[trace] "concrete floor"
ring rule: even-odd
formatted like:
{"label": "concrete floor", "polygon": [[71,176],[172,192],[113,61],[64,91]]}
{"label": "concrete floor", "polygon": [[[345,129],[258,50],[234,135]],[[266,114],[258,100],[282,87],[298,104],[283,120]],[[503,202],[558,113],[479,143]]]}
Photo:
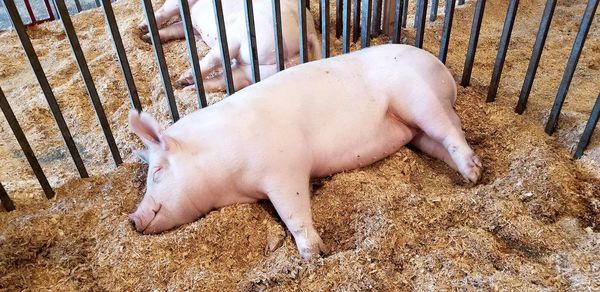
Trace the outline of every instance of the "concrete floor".
{"label": "concrete floor", "polygon": [[[0,3],[0,30],[6,29],[12,26],[10,19],[4,5],[4,1],[14,1],[18,9],[22,19],[23,23],[27,24],[31,22],[30,18],[27,11],[24,0],[2,0]],[[38,19],[44,19],[48,18],[48,13],[44,4],[43,0],[28,0],[31,6],[35,16]],[[85,10],[97,7],[96,6],[95,0],[79,0],[83,11]],[[69,11],[70,15],[76,14],[77,10],[75,2],[77,0],[57,0],[60,1],[65,1]],[[53,13],[56,15],[56,12]]]}

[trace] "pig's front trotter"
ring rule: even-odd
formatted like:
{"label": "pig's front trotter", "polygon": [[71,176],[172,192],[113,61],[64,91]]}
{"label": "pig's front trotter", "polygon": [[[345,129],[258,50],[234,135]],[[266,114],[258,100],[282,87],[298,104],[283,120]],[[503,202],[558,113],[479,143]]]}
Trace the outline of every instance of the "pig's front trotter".
{"label": "pig's front trotter", "polygon": [[297,180],[295,183],[289,179],[283,180],[269,184],[267,195],[290,232],[294,237],[300,255],[305,259],[317,258],[325,249],[323,242],[313,225],[312,214],[310,204],[309,178]]}

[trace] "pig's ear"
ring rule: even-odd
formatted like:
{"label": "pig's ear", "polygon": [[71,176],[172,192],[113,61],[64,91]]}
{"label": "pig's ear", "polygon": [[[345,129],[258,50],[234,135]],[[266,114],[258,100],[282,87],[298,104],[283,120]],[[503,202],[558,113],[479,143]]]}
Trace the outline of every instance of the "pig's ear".
{"label": "pig's ear", "polygon": [[147,146],[160,144],[160,127],[157,121],[151,116],[145,112],[139,113],[135,110],[131,110],[129,113],[129,124],[134,133],[140,137]]}
{"label": "pig's ear", "polygon": [[148,150],[134,150],[133,153],[144,162],[147,164],[149,163],[149,155]]}

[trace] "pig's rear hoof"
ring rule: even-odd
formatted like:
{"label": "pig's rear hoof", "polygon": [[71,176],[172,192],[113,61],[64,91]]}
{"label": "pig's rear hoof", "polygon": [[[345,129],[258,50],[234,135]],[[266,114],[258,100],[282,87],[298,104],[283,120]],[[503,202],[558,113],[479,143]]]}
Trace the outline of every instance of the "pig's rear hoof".
{"label": "pig's rear hoof", "polygon": [[477,155],[473,154],[468,160],[466,164],[465,168],[462,174],[467,180],[473,183],[477,183],[479,180],[481,176],[483,168],[483,166],[480,159]]}
{"label": "pig's rear hoof", "polygon": [[147,24],[143,23],[142,22],[139,26],[138,24],[138,28],[142,34],[145,34],[149,32],[149,30]]}

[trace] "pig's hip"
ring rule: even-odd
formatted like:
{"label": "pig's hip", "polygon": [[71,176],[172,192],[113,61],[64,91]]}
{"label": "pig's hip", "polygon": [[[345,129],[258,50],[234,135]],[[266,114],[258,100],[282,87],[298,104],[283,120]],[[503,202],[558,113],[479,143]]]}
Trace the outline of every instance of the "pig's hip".
{"label": "pig's hip", "polygon": [[344,171],[347,171],[367,166],[395,153],[403,146],[409,143],[419,131],[408,126],[401,121],[388,114],[381,123],[372,127],[364,127],[360,130],[354,129],[343,135],[325,135],[328,137],[316,142],[319,151],[315,151],[315,155],[311,175],[313,177],[321,177]]}

